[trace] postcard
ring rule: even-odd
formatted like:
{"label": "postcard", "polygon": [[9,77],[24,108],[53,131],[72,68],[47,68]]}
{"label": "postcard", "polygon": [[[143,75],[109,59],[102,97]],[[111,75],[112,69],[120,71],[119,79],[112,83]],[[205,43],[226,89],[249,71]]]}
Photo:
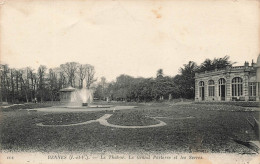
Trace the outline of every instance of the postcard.
{"label": "postcard", "polygon": [[260,164],[259,154],[260,84],[260,1],[256,0],[90,0],[0,0],[0,160],[1,164],[49,164],[124,163],[206,163],[215,163]]}

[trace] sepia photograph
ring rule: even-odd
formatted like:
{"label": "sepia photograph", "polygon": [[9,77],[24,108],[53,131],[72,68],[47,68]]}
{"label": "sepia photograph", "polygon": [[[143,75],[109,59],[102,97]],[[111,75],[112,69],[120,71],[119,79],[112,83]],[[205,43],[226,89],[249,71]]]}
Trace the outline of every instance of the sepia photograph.
{"label": "sepia photograph", "polygon": [[260,138],[259,134],[260,104],[260,0],[254,0],[54,0],[0,0],[0,164],[46,164],[127,163],[171,163],[211,164],[215,163],[260,164]]}

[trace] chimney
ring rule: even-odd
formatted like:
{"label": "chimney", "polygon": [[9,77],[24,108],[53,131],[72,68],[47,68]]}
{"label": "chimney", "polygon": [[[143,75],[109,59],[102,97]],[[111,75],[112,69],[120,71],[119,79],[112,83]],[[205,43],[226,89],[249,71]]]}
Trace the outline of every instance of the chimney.
{"label": "chimney", "polygon": [[246,61],[244,64],[245,67],[248,67],[249,65],[248,61],[247,63]]}

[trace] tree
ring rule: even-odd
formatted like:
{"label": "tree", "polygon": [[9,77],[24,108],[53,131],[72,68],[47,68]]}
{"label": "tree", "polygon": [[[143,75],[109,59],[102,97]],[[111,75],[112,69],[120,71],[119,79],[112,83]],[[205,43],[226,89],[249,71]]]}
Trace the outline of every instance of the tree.
{"label": "tree", "polygon": [[137,89],[137,93],[138,101],[152,101],[153,99],[152,89],[153,79],[151,78],[147,78],[149,79],[143,79],[141,83],[140,82]]}
{"label": "tree", "polygon": [[228,59],[231,57],[227,56],[222,57],[224,58],[214,58],[213,60],[209,59],[207,59],[202,63],[201,64],[199,67],[198,72],[213,71],[211,70],[219,69],[223,69],[227,67],[227,66],[231,66],[236,63],[234,62],[232,62]]}
{"label": "tree", "polygon": [[172,90],[173,85],[171,81],[170,77],[164,77],[160,76],[154,80],[153,85],[153,90],[152,92],[154,96],[155,101],[156,100],[164,100],[165,97],[168,96],[168,95]]}
{"label": "tree", "polygon": [[34,73],[34,70],[30,68],[29,70],[28,68],[28,78],[30,79],[29,82],[30,80],[29,85],[31,87],[29,87],[31,99],[32,102],[35,97],[36,97],[35,93],[36,95],[36,86],[37,82],[38,82],[36,73]]}
{"label": "tree", "polygon": [[14,81],[15,73],[15,69],[10,69],[10,76],[11,90],[11,102],[13,102],[14,104],[15,98],[15,85]]}
{"label": "tree", "polygon": [[94,95],[96,98],[100,99],[105,100],[105,98],[109,96],[108,93],[108,82],[107,84],[106,79],[105,77],[101,77],[101,80],[98,84],[95,90]]}
{"label": "tree", "polygon": [[54,71],[53,69],[49,69],[48,80],[49,83],[48,87],[51,101],[53,101],[57,99],[59,89],[58,86],[58,82],[57,75]]}
{"label": "tree", "polygon": [[180,75],[175,77],[176,78],[174,83],[179,86],[178,90],[180,90],[179,93],[181,97],[188,98],[193,98],[195,95],[195,74],[198,68],[197,64],[195,62],[191,61],[189,61],[188,64],[184,64],[183,66],[185,66],[179,70],[181,74]]}
{"label": "tree", "polygon": [[59,89],[66,87],[67,83],[66,81],[66,77],[64,73],[65,72],[60,71],[59,74]]}
{"label": "tree", "polygon": [[87,73],[87,65],[83,65],[81,64],[80,63],[78,72],[79,80],[79,88],[82,88],[83,86],[83,81],[86,77]]}
{"label": "tree", "polygon": [[100,81],[101,90],[101,94],[103,99],[105,99],[107,96],[107,92],[106,91],[108,84],[107,86],[106,78],[105,77],[101,77],[101,83]]}
{"label": "tree", "polygon": [[135,78],[133,81],[133,82],[130,89],[130,99],[136,101],[140,102],[141,101],[152,101],[153,99],[153,92],[152,94],[153,88],[153,81],[155,81],[151,78],[146,79],[144,78]]}
{"label": "tree", "polygon": [[68,85],[74,87],[75,87],[75,83],[76,73],[79,63],[73,62],[68,62],[64,64],[61,64],[60,66],[61,70],[67,75],[68,81]]}
{"label": "tree", "polygon": [[47,68],[46,66],[40,65],[38,69],[38,79],[39,77],[38,86],[38,90],[40,97],[42,103],[43,101],[44,92],[45,86],[45,78],[44,80]]}
{"label": "tree", "polygon": [[95,70],[93,66],[91,65],[86,65],[86,80],[87,84],[86,85],[87,89],[89,89],[92,83],[93,84],[97,79],[94,78],[95,72]]}
{"label": "tree", "polygon": [[121,75],[116,78],[116,82],[112,82],[108,87],[108,92],[111,97],[116,99],[119,100],[127,100],[125,99],[129,98],[131,85],[132,85],[133,81],[134,78],[130,76],[126,75]]}
{"label": "tree", "polygon": [[[36,73],[32,68],[28,67],[21,69],[9,68],[9,66],[0,64],[0,101],[4,101],[16,103],[34,101],[35,98],[38,98],[41,102],[46,101],[53,100],[58,100],[58,91],[62,88],[68,86],[68,84],[74,87],[82,87],[82,79],[86,79],[87,82],[86,87],[91,88],[96,80],[94,77],[95,73],[94,67],[88,64],[82,65],[85,68],[80,70],[82,74],[77,76],[77,72],[81,69],[77,67],[79,63],[72,62],[63,64],[58,68],[51,68],[47,73],[47,67],[42,65],[38,68]],[[80,81],[77,86],[78,79]],[[104,84],[102,84],[102,85],[104,89]]]}
{"label": "tree", "polygon": [[33,70],[29,67],[24,68],[26,69],[22,69],[19,71],[20,75],[21,88],[21,92],[23,92],[20,94],[25,95],[26,101],[28,104],[29,100],[29,95],[31,95],[30,92],[29,78],[30,76],[29,72]]}
{"label": "tree", "polygon": [[9,85],[8,82],[8,77],[9,69],[8,65],[1,65],[1,70],[0,74],[1,78],[1,101],[5,101],[8,102],[9,89],[8,86]]}
{"label": "tree", "polygon": [[157,71],[156,77],[158,77],[156,78],[163,77],[164,73],[163,75],[163,69],[160,69],[158,70]]}

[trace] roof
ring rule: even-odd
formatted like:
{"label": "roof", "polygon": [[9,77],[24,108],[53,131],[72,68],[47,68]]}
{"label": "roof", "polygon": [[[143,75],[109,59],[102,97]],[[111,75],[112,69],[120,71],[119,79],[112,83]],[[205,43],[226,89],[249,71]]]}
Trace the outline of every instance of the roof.
{"label": "roof", "polygon": [[61,89],[61,90],[58,91],[62,92],[72,92],[76,90],[77,89],[70,86],[69,87]]}
{"label": "roof", "polygon": [[217,70],[207,71],[199,73],[195,73],[195,78],[200,78],[214,76],[226,74],[235,73],[250,72],[254,72],[257,70],[252,66],[247,66],[249,67],[243,66],[235,66],[233,67],[226,67],[226,69]]}

